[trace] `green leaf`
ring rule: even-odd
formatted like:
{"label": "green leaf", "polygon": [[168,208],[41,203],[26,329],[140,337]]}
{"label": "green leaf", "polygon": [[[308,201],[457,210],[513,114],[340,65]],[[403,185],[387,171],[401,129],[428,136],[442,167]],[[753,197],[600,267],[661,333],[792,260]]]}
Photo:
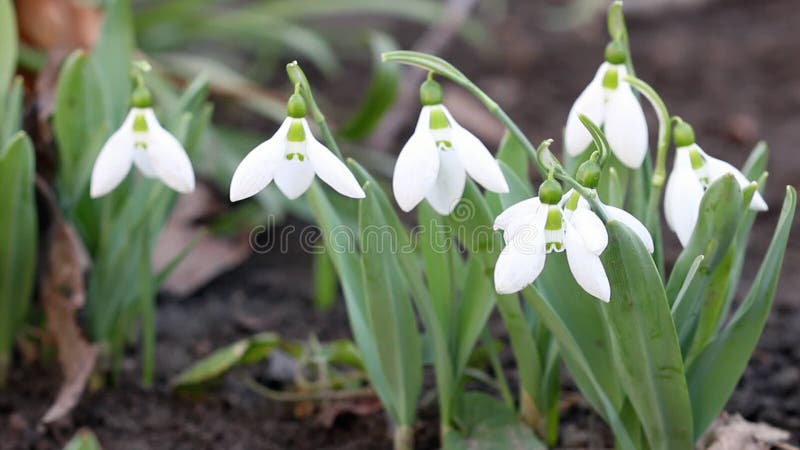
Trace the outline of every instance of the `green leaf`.
{"label": "green leaf", "polygon": [[397,419],[399,425],[413,425],[422,381],[422,346],[406,284],[403,279],[395,256],[398,252],[396,235],[387,223],[377,199],[374,194],[375,189],[370,182],[364,185],[367,196],[360,203],[359,219],[362,251],[362,269],[367,310],[373,337],[398,415]]}
{"label": "green leaf", "polygon": [[398,418],[386,377],[379,362],[377,348],[373,338],[367,314],[363,277],[360,259],[356,253],[357,237],[353,230],[347,223],[346,218],[339,214],[326,193],[318,182],[314,182],[306,194],[306,198],[321,229],[326,250],[337,272],[343,291],[351,331],[363,359],[365,368],[372,386],[390,416],[394,418]]}
{"label": "green leaf", "polygon": [[223,348],[216,350],[177,375],[170,384],[173,390],[177,390],[196,387],[214,381],[240,363],[254,363],[264,359],[279,345],[280,341],[276,334],[268,333],[263,333],[250,338],[243,339]]}
{"label": "green leaf", "polygon": [[[509,192],[501,194],[490,192],[486,192],[486,201],[494,215],[499,215],[502,211],[519,202],[533,197],[533,193],[529,182],[526,182],[518,176],[512,168],[503,161],[499,161],[499,165],[509,186]],[[492,225],[490,221],[487,225]]]}
{"label": "green leaf", "polygon": [[98,87],[99,79],[94,68],[89,62],[89,56],[79,50],[72,53],[64,63],[57,83],[53,124],[59,158],[58,171],[58,192],[62,202],[69,211],[88,186],[92,166],[109,131],[109,124],[104,118],[104,111]]}
{"label": "green leaf", "polygon": [[380,32],[372,32],[370,36],[370,45],[372,52],[373,71],[369,87],[362,101],[355,114],[350,119],[339,131],[341,135],[347,138],[356,140],[365,138],[374,130],[384,115],[394,103],[398,93],[400,76],[399,66],[393,65],[381,64],[381,53],[397,49],[396,44],[390,35]]}
{"label": "green leaf", "polygon": [[103,75],[96,80],[101,93],[107,121],[114,127],[121,123],[126,111],[131,90],[130,65],[133,59],[134,38],[130,0],[109,0],[104,11],[104,20],[97,43],[92,54],[91,60],[98,74]]}
{"label": "green leaf", "polygon": [[[16,71],[17,63],[18,42],[16,17],[14,9],[13,0],[0,0],[0,106],[4,103],[5,94]],[[0,145],[4,144],[0,141]]]}
{"label": "green leaf", "polygon": [[324,253],[314,253],[312,267],[314,283],[314,293],[313,297],[315,308],[322,310],[327,310],[333,305],[336,299],[336,295],[338,284],[336,276],[336,272],[330,258]]}
{"label": "green leaf", "polygon": [[[620,408],[625,397],[614,369],[611,344],[600,302],[582,289],[575,281],[564,253],[551,253],[547,255],[545,267],[536,282],[537,289],[551,307],[568,327],[572,337],[581,350],[583,357],[594,371],[594,381],[601,386],[604,393],[615,408]],[[593,387],[593,381],[586,378],[577,361],[567,353],[564,360],[575,379],[576,383],[592,405],[602,414],[602,404]]]}
{"label": "green leaf", "polygon": [[488,274],[484,270],[478,258],[472,257],[468,260],[466,280],[458,306],[455,325],[456,329],[456,337],[455,341],[457,346],[454,353],[456,358],[455,373],[457,378],[462,375],[477,342],[488,321],[495,304],[495,298],[494,287]]}
{"label": "green leaf", "polygon": [[601,257],[611,285],[611,301],[603,308],[608,323],[617,375],[642,425],[649,444],[648,448],[661,449],[693,448],[691,409],[680,348],[659,273],[649,253],[636,235],[621,223],[613,220],[607,223],[609,243]]}
{"label": "green leaf", "polygon": [[435,212],[427,202],[423,202],[418,208],[420,230],[419,239],[425,275],[427,282],[431,301],[437,317],[444,334],[451,336],[454,326],[458,326],[458,322],[453,323],[455,306],[455,281],[452,275],[453,268],[451,262],[452,240],[451,231],[439,214]]}
{"label": "green leaf", "polygon": [[517,178],[523,182],[525,186],[529,186],[531,182],[530,177],[527,152],[522,144],[510,133],[506,130],[497,151],[497,159],[512,169]]}
{"label": "green leaf", "polygon": [[537,316],[557,340],[563,356],[570,367],[570,371],[576,379],[585,379],[586,383],[581,389],[585,396],[591,399],[595,399],[594,405],[610,426],[620,449],[632,450],[637,449],[618,414],[618,407],[614,405],[607,395],[603,387],[596,377],[597,371],[586,358],[584,351],[576,339],[569,325],[559,314],[548,300],[539,293],[535,287],[531,285],[523,291],[524,297]]}
{"label": "green leaf", "polygon": [[720,333],[698,356],[688,368],[687,377],[691,396],[694,422],[695,438],[699,437],[707,428],[722,409],[730,396],[744,371],[765,325],[773,300],[796,208],[796,191],[788,185],[781,213],[772,240],[754,281],[747,296],[737,310],[732,320]]}
{"label": "green leaf", "polygon": [[465,430],[464,434],[453,431],[448,432],[444,437],[444,449],[449,450],[465,450],[470,449],[493,450],[543,450],[547,448],[536,436],[518,417],[514,411],[498,400],[486,394],[477,392],[468,392],[461,398],[463,423]]}
{"label": "green leaf", "polygon": [[95,435],[89,429],[82,429],[72,438],[64,448],[64,450],[101,450],[101,447]]}
{"label": "green leaf", "polygon": [[734,238],[742,211],[742,195],[737,181],[730,175],[725,175],[713,183],[705,193],[701,202],[697,223],[691,239],[678,258],[666,286],[666,294],[673,305],[694,260],[702,254],[704,258],[692,282],[686,290],[680,306],[674,310],[673,318],[684,355],[688,353],[692,338],[712,274],[722,262]]}
{"label": "green leaf", "polygon": [[4,148],[0,149],[0,211],[4,211],[0,215],[0,386],[4,385],[6,372],[11,360],[11,351],[16,333],[23,324],[28,310],[35,282],[38,239],[37,212],[34,194],[35,155],[31,141],[24,132],[19,132]]}
{"label": "green leaf", "polygon": [[[16,77],[13,82],[7,96],[5,98],[5,104],[0,103],[0,147],[4,146],[22,127],[23,89],[23,77]],[[2,94],[0,94],[0,100],[2,100]]]}

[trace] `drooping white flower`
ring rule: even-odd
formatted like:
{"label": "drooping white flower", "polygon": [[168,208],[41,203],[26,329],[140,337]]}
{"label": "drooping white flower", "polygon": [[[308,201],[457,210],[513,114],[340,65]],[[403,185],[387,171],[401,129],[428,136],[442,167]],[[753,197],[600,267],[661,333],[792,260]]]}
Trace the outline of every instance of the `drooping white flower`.
{"label": "drooping white flower", "polygon": [[[695,143],[692,134],[692,139],[676,149],[673,169],[669,176],[666,187],[664,205],[665,218],[668,225],[677,235],[682,246],[686,246],[690,240],[698,218],[701,201],[705,191],[711,183],[726,174],[732,174],[742,188],[752,183],[738,169],[726,162],[708,155]],[[769,208],[760,193],[756,190],[749,205],[750,209],[757,211],[765,211]]]}
{"label": "drooping white flower", "polygon": [[605,302],[610,301],[610,284],[599,256],[608,245],[608,236],[604,224],[591,209],[577,208],[566,215],[563,206],[558,204],[561,195],[560,188],[558,194],[545,199],[552,203],[543,203],[541,195],[515,204],[496,217],[494,229],[504,230],[505,247],[496,264],[494,275],[496,291],[501,294],[509,294],[517,292],[534,282],[544,268],[547,253],[565,251],[569,267],[577,283],[589,294]]}
{"label": "drooping white flower", "polygon": [[[640,239],[650,253],[654,253],[654,243],[652,237],[644,224],[643,224],[633,215],[623,209],[601,203],[609,220],[615,220],[621,222],[633,231]],[[574,190],[569,190],[562,199],[561,205],[564,207],[565,217],[569,218],[575,209],[586,209],[591,210],[589,203]],[[596,189],[590,189],[589,192],[596,194]]]}
{"label": "drooping white flower", "polygon": [[340,194],[353,198],[365,198],[365,193],[354,176],[343,162],[326,147],[315,139],[305,118],[305,105],[296,113],[292,113],[292,102],[302,102],[300,96],[296,93],[290,101],[289,115],[272,137],[255,148],[241,161],[232,178],[230,189],[230,201],[238,201],[252,196],[258,193],[274,180],[277,186],[288,199],[296,199],[310,187],[315,174]]}
{"label": "drooping white flower", "polygon": [[471,133],[457,123],[449,111],[441,102],[441,89],[435,81],[428,79],[421,88],[423,106],[414,132],[399,154],[393,176],[393,193],[402,211],[409,212],[425,198],[439,214],[446,215],[451,213],[462,196],[467,175],[488,190],[499,193],[508,192],[509,188],[497,162],[483,143]]}
{"label": "drooping white flower", "polygon": [[570,155],[576,156],[586,151],[593,139],[579,119],[579,114],[584,114],[596,124],[602,126],[607,139],[613,153],[625,166],[635,169],[640,167],[646,155],[648,146],[648,129],[643,110],[631,87],[624,79],[627,75],[627,67],[623,64],[614,64],[605,61],[599,68],[594,78],[575,101],[569,113],[565,129],[564,144],[566,152]]}
{"label": "drooping white flower", "polygon": [[119,129],[110,137],[101,150],[95,162],[91,176],[90,197],[95,198],[105,195],[115,188],[125,179],[132,165],[136,165],[143,175],[150,178],[158,178],[173,190],[183,193],[194,191],[195,177],[190,160],[180,142],[159,124],[154,112],[150,107],[133,107]]}

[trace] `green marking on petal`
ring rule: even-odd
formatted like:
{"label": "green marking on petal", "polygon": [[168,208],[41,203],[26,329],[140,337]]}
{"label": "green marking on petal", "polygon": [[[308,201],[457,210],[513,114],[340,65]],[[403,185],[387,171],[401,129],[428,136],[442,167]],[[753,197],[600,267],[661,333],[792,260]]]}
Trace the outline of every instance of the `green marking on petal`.
{"label": "green marking on petal", "polygon": [[302,122],[299,120],[293,120],[290,126],[287,136],[287,140],[290,142],[303,142],[306,140],[305,131]]}
{"label": "green marking on petal", "polygon": [[617,89],[619,81],[618,72],[616,68],[610,67],[606,72],[603,78],[603,86],[604,88],[613,90]]}
{"label": "green marking on petal", "polygon": [[435,130],[449,128],[450,126],[449,122],[444,112],[441,108],[433,108],[430,113],[429,126],[431,130]]}
{"label": "green marking on petal", "polygon": [[692,168],[695,170],[698,170],[703,168],[705,164],[705,161],[701,153],[694,148],[689,150],[689,154]]}
{"label": "green marking on petal", "polygon": [[550,207],[548,213],[545,226],[545,230],[556,231],[561,230],[563,224],[562,221],[563,221],[561,209],[557,207]]}
{"label": "green marking on petal", "polygon": [[576,210],[579,202],[580,196],[580,195],[577,191],[573,191],[567,202],[566,201],[565,209],[572,211]]}
{"label": "green marking on petal", "polygon": [[148,127],[147,122],[143,114],[137,114],[134,119],[133,126],[133,132],[148,132]]}

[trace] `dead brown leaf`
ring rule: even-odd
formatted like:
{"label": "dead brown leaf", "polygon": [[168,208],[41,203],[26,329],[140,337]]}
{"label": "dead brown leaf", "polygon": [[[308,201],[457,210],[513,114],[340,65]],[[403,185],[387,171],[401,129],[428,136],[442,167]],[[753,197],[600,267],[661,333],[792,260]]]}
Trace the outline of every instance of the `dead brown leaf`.
{"label": "dead brown leaf", "polygon": [[192,194],[181,196],[165,228],[160,236],[153,255],[153,265],[157,271],[162,270],[194,240],[200,233],[204,233],[189,253],[172,272],[161,288],[165,291],[179,297],[186,297],[220,274],[238,265],[246,259],[250,252],[250,248],[246,235],[233,239],[224,239],[206,233],[206,226],[197,223],[199,219],[221,211],[222,207],[215,198],[210,188],[200,183]]}
{"label": "dead brown leaf", "polygon": [[98,9],[85,3],[72,0],[17,0],[15,4],[20,37],[23,42],[33,47],[50,51],[56,50],[63,51],[70,51],[78,48],[91,49],[96,41],[99,34],[102,15]]}
{"label": "dead brown leaf", "polygon": [[98,351],[97,347],[88,342],[77,323],[76,313],[85,303],[85,290],[83,274],[89,262],[81,241],[73,227],[65,221],[53,202],[52,193],[42,180],[37,178],[37,187],[49,206],[50,224],[47,234],[47,254],[44,261],[45,265],[40,284],[40,301],[45,312],[48,332],[58,347],[58,355],[64,378],[55,401],[42,418],[42,423],[51,423],[66,417],[78,402],[89,378],[93,371]]}
{"label": "dead brown leaf", "polygon": [[791,438],[790,432],[776,428],[764,423],[749,422],[737,414],[731,415],[724,413],[714,422],[707,432],[703,435],[698,443],[697,448],[705,450],[769,450],[773,449],[788,450],[799,450],[787,442]]}

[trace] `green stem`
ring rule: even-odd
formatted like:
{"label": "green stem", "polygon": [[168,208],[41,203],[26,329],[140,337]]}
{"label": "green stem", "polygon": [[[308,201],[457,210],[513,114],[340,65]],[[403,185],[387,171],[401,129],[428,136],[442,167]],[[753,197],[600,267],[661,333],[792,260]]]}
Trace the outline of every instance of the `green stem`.
{"label": "green stem", "polygon": [[514,405],[513,395],[512,394],[503,368],[497,351],[495,347],[488,329],[488,327],[485,327],[482,336],[483,344],[486,349],[490,364],[494,373],[496,382],[496,386],[499,391],[504,402],[510,409],[513,409]]}
{"label": "green stem", "polygon": [[394,450],[413,450],[413,440],[414,442],[413,430],[410,426],[406,425],[397,425],[394,431],[393,445]]}
{"label": "green stem", "polygon": [[660,237],[660,220],[659,207],[661,192],[666,180],[666,159],[669,148],[672,129],[672,122],[665,103],[651,86],[645,82],[633,76],[627,76],[624,80],[632,86],[650,102],[656,112],[659,124],[656,161],[651,180],[651,187],[648,199],[645,220],[645,225],[653,237],[656,245],[654,259],[657,263],[660,273],[664,275],[662,243]]}
{"label": "green stem", "polygon": [[343,160],[343,155],[334,138],[333,134],[328,126],[324,115],[315,101],[307,78],[297,62],[295,61],[288,64],[286,68],[288,76],[295,86],[299,86],[300,92],[309,108],[313,119],[319,127],[322,134],[323,139],[330,149],[336,154],[338,158]]}

